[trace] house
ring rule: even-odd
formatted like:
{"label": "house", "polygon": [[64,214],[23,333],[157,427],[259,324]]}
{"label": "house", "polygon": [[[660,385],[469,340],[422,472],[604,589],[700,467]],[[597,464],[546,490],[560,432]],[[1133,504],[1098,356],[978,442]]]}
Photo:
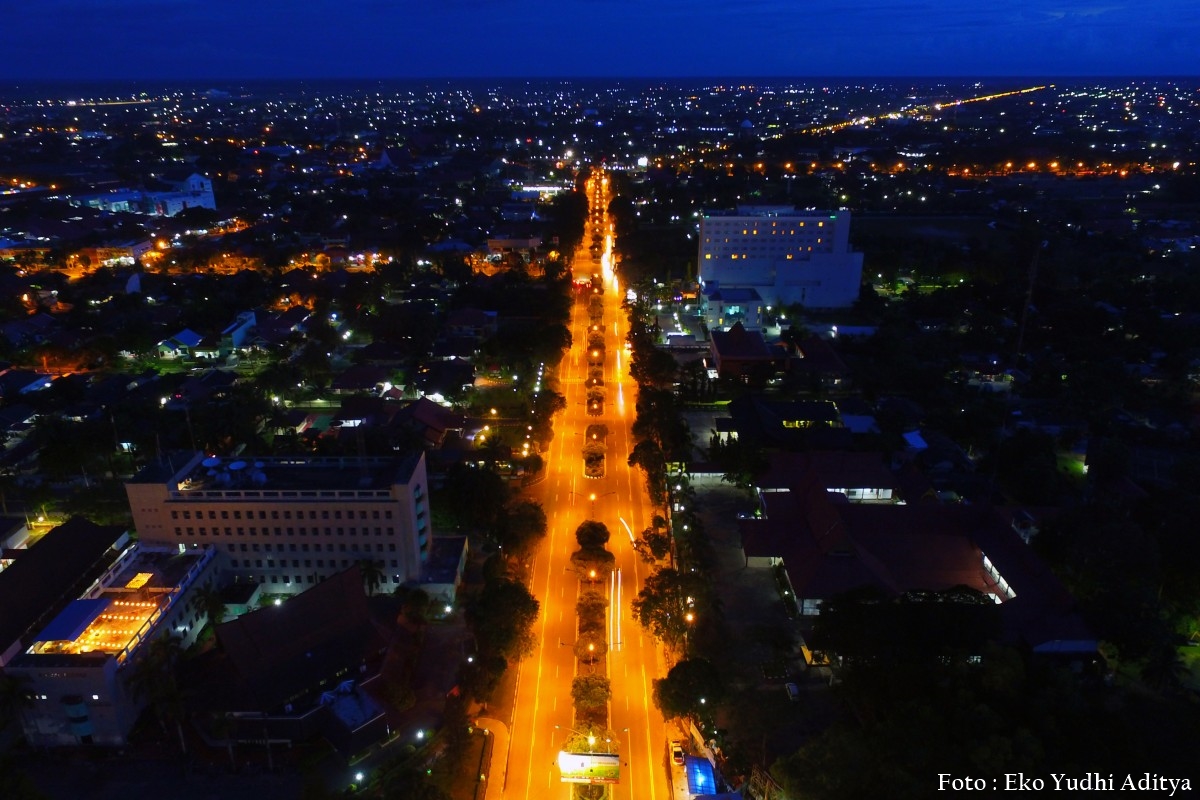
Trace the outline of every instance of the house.
{"label": "house", "polygon": [[0,375],[0,398],[9,399],[39,391],[48,388],[54,379],[49,375],[29,370],[8,370]]}
{"label": "house", "polygon": [[256,326],[256,316],[254,311],[245,311],[237,314],[236,319],[221,332],[220,355],[226,356],[250,346],[252,334]]}
{"label": "house", "polygon": [[833,402],[813,400],[791,401],[769,400],[761,396],[751,394],[735,398],[727,407],[729,418],[716,418],[717,428],[722,440],[733,438],[748,441],[762,447],[774,449],[801,449],[815,447],[826,449],[849,449],[851,433],[842,425],[838,408]]}
{"label": "house", "polygon": [[492,337],[496,334],[498,325],[498,316],[496,311],[486,311],[475,308],[461,308],[449,312],[444,325],[445,332],[453,337],[470,337],[478,341]]}
{"label": "house", "polygon": [[204,339],[202,335],[186,328],[178,333],[158,343],[157,348],[158,357],[166,359],[186,358],[195,356],[195,349],[200,346]]}
{"label": "house", "polygon": [[183,409],[224,395],[238,380],[238,373],[217,369],[209,369],[198,375],[189,376],[167,399],[164,407],[174,410]]}
{"label": "house", "polygon": [[702,314],[709,329],[713,331],[729,329],[737,323],[750,330],[759,330],[763,325],[764,302],[756,289],[748,287],[735,287],[723,288],[714,280],[705,286]]}
{"label": "house", "polygon": [[783,367],[785,360],[784,354],[777,348],[769,347],[760,333],[746,329],[741,322],[737,322],[727,331],[711,330],[711,345],[715,366],[720,377],[750,382],[764,383]]}
{"label": "house", "polygon": [[465,417],[423,396],[401,409],[394,419],[394,424],[406,428],[422,440],[427,448],[440,448],[445,442],[448,434],[455,433],[462,435],[465,425]]}
{"label": "house", "polygon": [[912,592],[940,592],[964,586],[989,597],[999,605],[1003,640],[1035,652],[1062,642],[1091,643],[1082,648],[1085,656],[1095,654],[1097,643],[1077,611],[1073,598],[1024,540],[1016,523],[1024,524],[1027,518],[983,505],[897,504],[851,504],[826,491],[814,477],[794,491],[763,494],[764,517],[738,520],[748,567],[782,567],[802,617],[819,615],[821,604],[845,592],[870,587],[893,599]]}
{"label": "house", "polygon": [[392,372],[384,367],[364,364],[350,367],[334,377],[330,389],[337,394],[370,393],[378,393],[391,386],[390,379]]}
{"label": "house", "polygon": [[849,379],[850,370],[833,348],[829,342],[817,336],[809,336],[797,344],[796,355],[788,365],[789,372],[796,372],[807,378],[810,383],[829,389],[842,387]]}
{"label": "house", "polygon": [[896,500],[897,481],[878,453],[850,451],[810,451],[801,453],[781,452],[769,454],[767,471],[757,479],[755,488],[761,493],[792,491],[812,480],[818,483],[825,491],[842,495],[850,502],[877,503],[890,503]]}
{"label": "house", "polygon": [[58,321],[48,314],[39,313],[34,315],[18,319],[4,324],[0,329],[6,339],[15,347],[23,347],[44,342],[60,327]]}

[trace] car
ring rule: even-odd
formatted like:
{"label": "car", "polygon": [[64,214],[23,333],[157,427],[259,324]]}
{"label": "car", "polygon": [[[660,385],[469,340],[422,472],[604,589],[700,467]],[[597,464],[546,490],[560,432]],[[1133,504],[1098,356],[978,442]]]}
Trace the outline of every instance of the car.
{"label": "car", "polygon": [[797,684],[789,682],[785,684],[785,689],[787,693],[789,700],[796,703],[800,697],[800,691]]}
{"label": "car", "polygon": [[681,742],[677,740],[672,740],[670,744],[671,750],[672,762],[677,765],[683,765],[685,761],[684,757],[684,753]]}

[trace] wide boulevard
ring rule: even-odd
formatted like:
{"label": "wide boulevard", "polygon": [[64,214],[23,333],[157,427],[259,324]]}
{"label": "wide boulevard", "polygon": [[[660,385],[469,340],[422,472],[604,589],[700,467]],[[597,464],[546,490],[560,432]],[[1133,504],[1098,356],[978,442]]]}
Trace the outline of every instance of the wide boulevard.
{"label": "wide boulevard", "polygon": [[[648,570],[631,548],[632,537],[649,524],[651,513],[640,472],[626,463],[632,446],[630,428],[635,416],[636,386],[629,377],[625,346],[627,323],[621,304],[625,293],[613,271],[613,234],[606,210],[610,197],[607,177],[596,169],[587,183],[589,207],[587,229],[573,263],[576,280],[598,275],[603,284],[603,378],[605,398],[602,408],[587,408],[588,350],[590,288],[579,288],[570,323],[574,344],[557,369],[559,387],[568,405],[555,421],[555,437],[545,457],[547,478],[529,490],[532,497],[544,503],[550,530],[531,566],[531,590],[542,605],[534,652],[521,663],[511,735],[511,749],[504,798],[569,798],[571,785],[562,783],[556,756],[575,725],[571,695],[572,680],[575,676],[576,602],[581,586],[569,559],[576,548],[575,527],[588,518],[603,522],[612,534],[608,546],[616,558],[614,575],[599,587],[609,592],[608,649],[605,666],[613,690],[608,724],[616,740],[596,743],[595,751],[619,753],[622,764],[619,784],[611,788],[610,797],[644,800],[670,800],[666,725],[651,699],[652,680],[662,673],[657,643],[632,620],[630,604]],[[582,449],[588,424],[604,423],[608,430],[604,477],[584,477]],[[590,248],[595,232],[602,237],[598,261]]]}

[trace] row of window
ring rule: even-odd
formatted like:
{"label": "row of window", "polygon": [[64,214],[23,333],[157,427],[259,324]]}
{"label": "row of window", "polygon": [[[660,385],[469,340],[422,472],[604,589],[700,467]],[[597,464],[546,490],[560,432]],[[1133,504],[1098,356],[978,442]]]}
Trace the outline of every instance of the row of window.
{"label": "row of window", "polygon": [[[195,519],[205,519],[205,510],[193,510],[171,510],[171,518],[188,520]],[[285,520],[293,520],[293,510],[289,509],[279,510],[270,510],[270,519],[277,520],[281,518]],[[235,520],[243,519],[243,510],[219,510],[220,519],[227,520],[231,518]],[[332,519],[337,520],[343,519],[343,509],[334,509]],[[320,519],[331,520],[330,509],[322,509]],[[212,520],[217,519],[218,510],[207,510],[207,519]],[[257,510],[257,519],[264,520],[268,519],[266,510]],[[306,517],[310,520],[318,519],[317,510],[309,510]],[[350,520],[355,519],[355,511],[345,509],[345,519]],[[359,510],[357,518],[362,521],[368,519],[367,510]],[[381,513],[379,509],[373,509],[370,519],[379,520]],[[245,519],[250,520],[255,519],[255,510],[246,510]],[[300,520],[305,519],[305,511],[295,510],[295,519]],[[390,509],[385,509],[383,519],[393,519],[393,511]]]}
{"label": "row of window", "polygon": [[[314,584],[324,580],[326,576],[315,576],[311,574],[306,576],[296,575],[267,575],[260,573],[256,575],[252,574],[241,575],[238,579],[252,582],[291,585]],[[384,580],[398,586],[401,581],[400,576],[395,574]]]}
{"label": "row of window", "polygon": [[[709,219],[705,219],[703,223],[705,230],[709,230],[736,233],[737,228],[746,225],[740,221],[728,221]],[[783,223],[786,227],[781,230],[779,221],[770,221],[771,234],[777,233],[784,234],[796,234],[795,228],[803,228],[807,227],[807,221],[790,221]],[[742,227],[741,235],[755,235],[759,233],[758,227]],[[822,229],[826,223],[822,219],[815,222],[817,227]],[[766,222],[762,226],[766,234]]]}
{"label": "row of window", "polygon": [[[236,527],[212,528],[202,527],[196,528],[188,526],[174,528],[176,537],[184,535],[206,537],[210,535],[216,537],[223,535],[227,537],[233,536],[236,529],[236,536],[271,536],[295,535],[306,536],[310,534],[314,536],[323,535],[351,536],[351,537],[372,535],[372,528],[342,527],[309,528],[279,527],[270,528],[266,527]],[[396,531],[395,527],[373,527],[374,536],[394,536]],[[420,524],[421,530],[426,526]]]}
{"label": "row of window", "polygon": [[[745,259],[749,259],[750,256],[746,253],[736,254],[737,253],[728,255],[731,260]],[[720,253],[715,254],[709,253],[705,253],[705,260],[718,260],[722,257]],[[794,254],[789,252],[785,255],[786,260],[791,260],[794,258]],[[812,252],[813,248],[809,246],[806,251],[801,248],[801,252]]]}
{"label": "row of window", "polygon": [[[305,543],[298,545],[294,543],[288,544],[279,543],[277,547],[269,542],[260,544],[256,542],[249,545],[245,543],[229,546],[226,552],[251,552],[280,553],[289,552],[294,553],[298,552],[307,553],[311,551],[319,553],[324,552],[332,553],[337,552],[355,552],[359,551],[370,552],[370,544],[356,544],[348,551],[346,543],[339,543],[335,546],[332,542],[325,545],[318,543],[311,544]],[[386,546],[387,551],[396,552],[396,542],[388,542]],[[385,543],[380,542],[375,545],[376,552],[385,552]]]}
{"label": "row of window", "polygon": [[[235,568],[241,567],[246,568],[254,567],[260,569],[264,568],[264,559],[231,559],[231,566]],[[287,569],[289,560],[281,559],[278,564],[272,559],[266,559],[265,564],[265,569]],[[316,559],[315,564],[317,569],[324,569],[326,565],[326,559]],[[304,568],[313,568],[314,561],[310,559],[303,559]],[[301,565],[301,560],[292,558],[290,566],[298,569]],[[338,569],[338,561],[334,559],[329,559],[329,568]],[[345,559],[341,559],[341,568],[348,568],[352,562]],[[398,568],[399,564],[397,559],[392,559],[389,564],[393,568]]]}

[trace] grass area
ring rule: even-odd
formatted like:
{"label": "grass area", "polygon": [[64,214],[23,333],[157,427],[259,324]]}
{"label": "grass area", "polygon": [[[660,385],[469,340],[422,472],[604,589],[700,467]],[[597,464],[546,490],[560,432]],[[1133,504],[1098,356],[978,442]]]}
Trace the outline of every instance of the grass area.
{"label": "grass area", "polygon": [[490,758],[491,737],[476,729],[460,759],[455,760],[443,758],[431,767],[430,781],[455,800],[474,800],[483,796],[486,783],[480,780],[480,775],[488,772],[487,758]]}

